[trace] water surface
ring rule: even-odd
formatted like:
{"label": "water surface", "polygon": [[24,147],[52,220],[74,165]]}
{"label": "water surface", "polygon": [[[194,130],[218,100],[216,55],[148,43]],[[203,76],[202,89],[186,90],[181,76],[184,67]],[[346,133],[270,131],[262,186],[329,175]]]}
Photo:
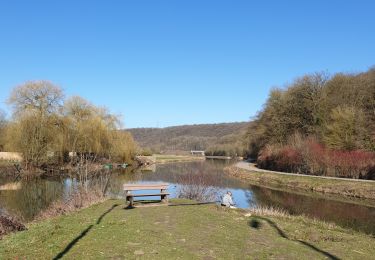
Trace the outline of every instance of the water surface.
{"label": "water surface", "polygon": [[[158,182],[170,182],[169,190],[172,198],[177,196],[180,183],[182,176],[191,173],[207,174],[214,180],[213,184],[221,195],[228,190],[232,191],[237,207],[246,208],[258,205],[279,207],[295,215],[303,214],[351,228],[369,233],[375,234],[375,207],[360,205],[350,202],[345,202],[282,191],[269,189],[248,184],[238,179],[228,176],[223,171],[223,167],[231,162],[210,160],[202,162],[179,163],[159,165],[148,171],[139,170],[133,171],[117,171],[104,174],[91,180],[88,185],[96,184],[103,185],[108,184],[108,194],[113,197],[123,198],[122,184],[127,183]],[[73,188],[78,185],[79,180],[68,178],[47,178],[28,181],[22,181],[16,190],[0,190],[0,209],[20,217],[26,220],[31,220],[42,210],[58,199],[68,199]],[[5,179],[0,179],[0,185],[9,184],[13,180]]]}

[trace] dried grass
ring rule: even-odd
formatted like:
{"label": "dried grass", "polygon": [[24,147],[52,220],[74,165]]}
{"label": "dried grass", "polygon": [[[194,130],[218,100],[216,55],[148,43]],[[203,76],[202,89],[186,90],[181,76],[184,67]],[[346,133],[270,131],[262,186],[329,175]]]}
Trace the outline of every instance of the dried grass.
{"label": "dried grass", "polygon": [[17,219],[8,215],[2,213],[0,216],[0,238],[1,240],[3,236],[8,234],[12,232],[14,232],[26,230],[26,228],[24,224],[23,224]]}
{"label": "dried grass", "polygon": [[36,219],[37,221],[61,215],[64,215],[69,213],[74,212],[80,209],[85,208],[97,203],[105,201],[105,196],[102,191],[98,188],[91,188],[87,190],[82,187],[72,192],[68,200],[58,200],[53,203],[46,209],[40,212]]}
{"label": "dried grass", "polygon": [[282,217],[290,217],[291,215],[286,211],[280,208],[269,206],[258,206],[251,208],[247,211],[249,212],[245,214],[245,216],[258,215],[263,216]]}
{"label": "dried grass", "polygon": [[321,228],[332,229],[337,228],[337,225],[334,223],[311,217],[304,215],[304,214],[296,216],[295,215],[291,215],[286,211],[283,209],[277,207],[267,206],[255,206],[257,207],[250,208],[245,215],[246,217],[255,216],[265,216],[269,217],[288,218],[292,218],[296,220],[299,220],[309,225],[317,225],[321,227]]}

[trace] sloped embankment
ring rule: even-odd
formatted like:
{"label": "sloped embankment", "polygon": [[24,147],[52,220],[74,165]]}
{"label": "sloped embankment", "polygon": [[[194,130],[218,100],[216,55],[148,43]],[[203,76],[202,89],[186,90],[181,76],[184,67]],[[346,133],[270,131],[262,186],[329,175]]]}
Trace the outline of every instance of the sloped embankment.
{"label": "sloped embankment", "polygon": [[259,171],[242,169],[234,165],[224,168],[225,172],[230,175],[236,177],[254,184],[272,188],[293,190],[298,191],[316,192],[320,193],[336,195],[347,197],[364,199],[375,200],[375,181],[360,181],[347,179],[327,178],[321,178],[314,176],[309,176],[294,174],[282,174],[275,172],[263,170]]}

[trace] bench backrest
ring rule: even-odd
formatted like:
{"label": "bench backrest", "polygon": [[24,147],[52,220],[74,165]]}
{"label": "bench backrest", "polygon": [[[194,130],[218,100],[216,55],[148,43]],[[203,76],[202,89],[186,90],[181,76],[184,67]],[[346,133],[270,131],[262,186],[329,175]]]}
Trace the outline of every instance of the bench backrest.
{"label": "bench backrest", "polygon": [[125,184],[123,185],[123,189],[126,191],[145,190],[165,190],[168,188],[169,184],[167,183],[155,183],[151,184]]}

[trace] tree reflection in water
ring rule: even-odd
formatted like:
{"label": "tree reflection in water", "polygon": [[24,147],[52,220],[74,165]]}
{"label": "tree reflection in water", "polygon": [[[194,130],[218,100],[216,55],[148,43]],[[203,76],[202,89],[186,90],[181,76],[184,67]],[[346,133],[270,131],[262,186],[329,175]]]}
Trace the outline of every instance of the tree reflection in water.
{"label": "tree reflection in water", "polygon": [[[15,190],[0,191],[0,207],[5,208],[9,213],[19,216],[26,220],[31,220],[42,210],[48,207],[53,202],[60,199],[68,199],[70,195],[79,185],[83,185],[89,190],[94,187],[111,197],[122,198],[124,194],[122,189],[123,183],[152,182],[165,182],[170,183],[170,190],[172,197],[177,195],[177,188],[185,183],[181,177],[189,173],[198,174],[203,174],[212,180],[211,184],[221,193],[231,190],[238,205],[245,208],[257,205],[279,207],[293,214],[303,214],[328,221],[334,222],[340,225],[375,234],[375,208],[366,206],[314,197],[269,189],[250,185],[235,178],[230,177],[223,172],[223,168],[232,162],[208,160],[204,162],[178,163],[161,165],[157,165],[155,171],[145,171],[141,169],[126,169],[111,171],[104,171],[89,178],[59,178],[37,179],[21,183],[21,189]],[[0,185],[15,181],[14,180],[0,179]]]}
{"label": "tree reflection in water", "polygon": [[290,214],[297,215],[303,214],[315,218],[324,220],[330,222],[334,222],[344,227],[348,227],[368,233],[375,234],[375,222],[373,221],[375,218],[375,208],[352,203],[348,203],[316,197],[271,189],[257,186],[251,186],[250,188],[253,193],[253,198],[259,205],[277,207],[287,210]]}

